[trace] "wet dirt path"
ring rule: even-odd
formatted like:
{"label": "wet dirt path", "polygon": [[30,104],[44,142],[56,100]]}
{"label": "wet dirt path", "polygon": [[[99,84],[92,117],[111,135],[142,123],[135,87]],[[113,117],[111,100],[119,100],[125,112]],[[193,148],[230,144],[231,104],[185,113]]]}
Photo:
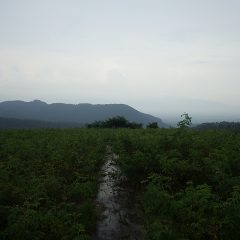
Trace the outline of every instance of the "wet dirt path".
{"label": "wet dirt path", "polygon": [[100,183],[97,198],[97,202],[98,208],[102,209],[101,215],[98,221],[97,220],[96,232],[92,240],[121,240],[125,239],[134,240],[139,240],[143,239],[143,229],[139,214],[136,209],[134,195],[129,188],[126,187],[124,183],[125,179],[122,175],[120,170],[116,163],[118,156],[114,154],[108,145],[106,153],[106,159],[104,165],[102,166]]}

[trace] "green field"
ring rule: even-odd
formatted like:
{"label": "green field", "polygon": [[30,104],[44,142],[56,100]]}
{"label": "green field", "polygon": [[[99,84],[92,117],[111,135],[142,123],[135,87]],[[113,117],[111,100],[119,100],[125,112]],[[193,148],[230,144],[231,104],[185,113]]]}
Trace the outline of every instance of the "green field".
{"label": "green field", "polygon": [[117,163],[128,180],[128,184],[134,189],[144,213],[145,235],[144,239],[150,240],[161,239],[240,239],[240,134],[232,131],[201,131],[185,129],[90,129],[50,130],[24,130],[0,131],[0,240],[7,240],[90,239],[95,229],[96,220],[99,214],[95,204],[98,187],[99,172],[104,160],[106,145],[112,145],[113,151],[119,155]]}

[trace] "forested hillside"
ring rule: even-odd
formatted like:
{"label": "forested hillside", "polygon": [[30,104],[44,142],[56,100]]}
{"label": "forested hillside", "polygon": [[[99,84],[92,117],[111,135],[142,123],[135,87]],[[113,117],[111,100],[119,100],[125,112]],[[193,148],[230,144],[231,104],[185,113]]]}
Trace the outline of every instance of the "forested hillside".
{"label": "forested hillside", "polygon": [[161,126],[165,126],[161,119],[148,114],[143,113],[127,105],[123,104],[99,104],[95,105],[86,103],[74,104],[70,104],[58,103],[48,104],[39,100],[36,100],[31,102],[17,101],[8,101],[0,103],[0,117],[7,118],[12,118],[25,120],[26,119],[31,120],[57,122],[70,122],[81,123],[82,125],[96,121],[103,121],[109,118],[118,116],[122,116],[131,121],[137,122],[145,125],[151,122],[157,122]]}
{"label": "forested hillside", "polygon": [[240,122],[229,122],[223,121],[225,122],[218,122],[204,123],[200,124],[197,126],[196,127],[197,129],[214,130],[214,129],[217,130],[235,130],[240,131]]}
{"label": "forested hillside", "polygon": [[24,119],[6,118],[1,118],[0,116],[0,129],[24,129],[43,128],[75,128],[84,127],[84,125],[79,123],[69,122],[52,122],[44,121],[30,120]]}

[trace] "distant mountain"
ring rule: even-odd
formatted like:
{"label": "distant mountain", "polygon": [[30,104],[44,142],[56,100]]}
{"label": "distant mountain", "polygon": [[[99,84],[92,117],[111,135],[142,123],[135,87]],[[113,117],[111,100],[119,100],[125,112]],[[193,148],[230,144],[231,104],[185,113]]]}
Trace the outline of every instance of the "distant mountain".
{"label": "distant mountain", "polygon": [[25,119],[32,120],[54,122],[71,122],[84,124],[89,123],[96,121],[105,120],[112,117],[119,116],[123,116],[128,120],[146,125],[150,122],[157,122],[160,127],[164,127],[165,125],[161,119],[148,114],[142,113],[131,107],[127,105],[123,104],[117,104],[95,105],[84,103],[75,105],[71,104],[58,103],[48,104],[39,100],[36,100],[31,102],[17,101],[6,101],[0,103],[0,117],[5,118]]}
{"label": "distant mountain", "polygon": [[235,130],[240,131],[240,122],[228,122],[225,121],[221,122],[217,122],[203,123],[196,126],[195,128],[201,130]]}
{"label": "distant mountain", "polygon": [[18,119],[12,118],[4,118],[0,117],[0,129],[23,129],[42,128],[76,128],[83,127],[84,125],[80,123],[61,122],[52,122],[33,120]]}

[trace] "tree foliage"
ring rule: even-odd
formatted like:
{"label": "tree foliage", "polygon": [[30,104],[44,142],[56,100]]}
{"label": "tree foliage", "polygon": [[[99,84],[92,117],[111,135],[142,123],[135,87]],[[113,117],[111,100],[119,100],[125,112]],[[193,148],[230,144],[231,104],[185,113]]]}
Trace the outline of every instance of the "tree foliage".
{"label": "tree foliage", "polygon": [[180,116],[183,118],[182,120],[178,122],[177,126],[180,128],[186,128],[190,126],[191,124],[191,122],[192,118],[187,114],[189,113],[184,113]]}
{"label": "tree foliage", "polygon": [[96,121],[90,124],[87,124],[87,127],[90,128],[132,128],[130,129],[142,128],[142,124],[137,123],[133,122],[129,122],[128,120],[121,116],[117,116],[117,117],[110,118],[105,121]]}

